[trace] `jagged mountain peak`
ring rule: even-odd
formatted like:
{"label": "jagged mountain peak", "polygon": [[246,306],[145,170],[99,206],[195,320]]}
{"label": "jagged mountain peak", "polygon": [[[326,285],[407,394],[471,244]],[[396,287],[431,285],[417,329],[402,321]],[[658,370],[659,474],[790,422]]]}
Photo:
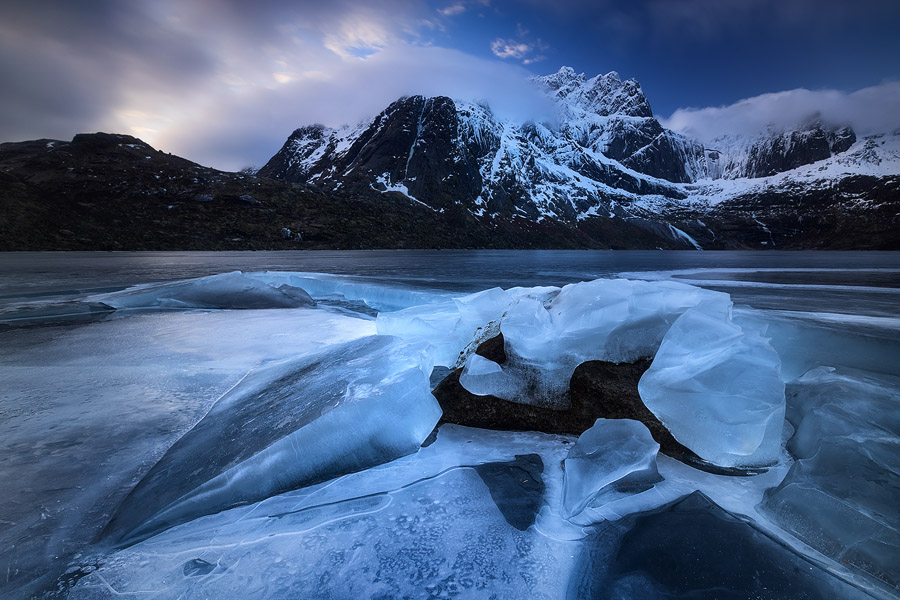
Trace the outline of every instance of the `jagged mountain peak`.
{"label": "jagged mountain peak", "polygon": [[599,74],[587,80],[583,73],[579,74],[570,67],[563,67],[552,75],[535,77],[531,80],[545,89],[551,97],[563,104],[565,113],[570,117],[577,115],[579,109],[593,115],[604,117],[615,115],[644,118],[652,118],[652,111],[649,103],[644,95],[640,85],[634,78],[623,81],[615,70],[604,74]]}

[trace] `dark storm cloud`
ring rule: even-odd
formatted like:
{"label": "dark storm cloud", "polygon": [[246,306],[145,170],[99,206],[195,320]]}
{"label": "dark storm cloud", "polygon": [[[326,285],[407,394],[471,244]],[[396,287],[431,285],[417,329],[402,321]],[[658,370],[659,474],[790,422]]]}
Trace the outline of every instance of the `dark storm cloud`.
{"label": "dark storm cloud", "polygon": [[213,58],[189,38],[153,19],[139,3],[91,0],[86,2],[17,2],[4,4],[0,11],[0,79],[4,84],[0,91],[0,131],[5,139],[13,139],[45,131],[48,136],[59,128],[69,134],[104,119],[121,101],[125,92],[153,94],[181,88],[209,76],[215,65]]}

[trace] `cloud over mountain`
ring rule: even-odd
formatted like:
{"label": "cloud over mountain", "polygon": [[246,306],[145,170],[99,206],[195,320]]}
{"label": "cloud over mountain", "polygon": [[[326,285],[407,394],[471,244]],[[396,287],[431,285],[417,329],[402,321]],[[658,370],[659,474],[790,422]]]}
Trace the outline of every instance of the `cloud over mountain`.
{"label": "cloud over mountain", "polygon": [[678,109],[671,116],[659,120],[666,127],[705,141],[727,134],[752,135],[766,131],[770,127],[779,130],[795,128],[812,119],[818,119],[828,124],[837,125],[849,124],[860,135],[892,131],[900,127],[900,82],[890,82],[881,85],[864,88],[851,93],[835,90],[815,90],[799,89],[767,94],[741,100],[728,106]]}

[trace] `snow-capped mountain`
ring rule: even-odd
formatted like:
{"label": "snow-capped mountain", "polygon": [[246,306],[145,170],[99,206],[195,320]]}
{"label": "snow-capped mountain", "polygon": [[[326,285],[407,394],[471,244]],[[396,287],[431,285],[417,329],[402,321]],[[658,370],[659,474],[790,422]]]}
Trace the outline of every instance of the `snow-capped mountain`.
{"label": "snow-capped mountain", "polygon": [[[788,238],[809,236],[802,220],[819,224],[818,237],[839,226],[826,219],[847,221],[854,232],[862,226],[857,221],[886,203],[896,207],[900,158],[896,134],[858,140],[852,128],[813,120],[792,131],[772,130],[754,137],[727,135],[706,144],[664,128],[654,116],[638,82],[632,79],[622,81],[615,71],[588,79],[566,67],[553,74],[531,80],[550,97],[556,110],[556,120],[514,121],[495,114],[487,104],[436,97],[411,96],[394,102],[370,122],[334,129],[316,125],[296,129],[276,155],[258,172],[262,176],[334,190],[388,194],[438,212],[461,207],[483,222],[522,219],[538,222],[550,220],[576,227],[596,219],[624,222],[677,247],[755,247],[780,244]],[[877,179],[852,185],[844,180],[861,176]],[[828,202],[819,197],[821,190],[833,191]],[[793,205],[793,221],[782,223]]]}

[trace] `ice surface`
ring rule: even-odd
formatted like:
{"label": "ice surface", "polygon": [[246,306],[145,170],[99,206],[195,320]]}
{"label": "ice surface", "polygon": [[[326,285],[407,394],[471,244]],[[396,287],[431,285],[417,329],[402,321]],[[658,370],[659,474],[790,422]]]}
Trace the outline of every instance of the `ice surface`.
{"label": "ice surface", "polygon": [[768,493],[761,508],[787,530],[836,561],[859,568],[900,591],[900,445],[900,380],[892,376],[819,366],[788,385],[788,418],[797,428],[787,447],[797,459],[782,483]]}
{"label": "ice surface", "polygon": [[[700,304],[728,302],[724,295],[676,284],[600,281],[566,287],[495,290],[466,297],[320,273],[245,273],[265,295],[284,285],[306,289],[325,304],[413,310],[393,317],[404,340],[391,341],[398,354],[366,345],[377,324],[316,309],[217,311],[109,311],[109,321],[61,324],[51,320],[70,307],[48,305],[38,295],[12,311],[19,322],[23,307],[49,322],[0,330],[0,546],[0,597],[14,599],[38,596],[61,575],[73,599],[120,596],[317,598],[370,597],[563,598],[748,597],[852,598],[857,594],[826,571],[888,598],[898,595],[898,418],[898,341],[857,320],[744,310],[732,322]],[[467,357],[462,379],[525,401],[550,397],[544,378],[566,383],[570,361],[663,353],[680,322],[693,311],[708,318],[680,333],[680,344],[706,358],[716,382],[737,354],[756,359],[760,348],[746,340],[771,335],[789,391],[787,417],[797,430],[787,446],[797,461],[783,460],[758,476],[734,477],[701,472],[663,455],[656,457],[660,480],[653,484],[584,468],[593,464],[571,447],[576,438],[520,432],[491,432],[443,425],[433,443],[397,460],[281,494],[278,490],[365,466],[342,468],[343,448],[365,438],[371,413],[345,406],[392,388],[388,405],[405,390],[421,390],[438,342],[445,361]],[[505,328],[509,362],[501,366],[471,353],[477,342]],[[329,419],[339,442],[291,446]],[[415,414],[405,402],[384,419],[393,440]],[[260,401],[269,392],[286,402],[293,389],[309,411],[280,411]],[[359,350],[316,370],[315,361],[355,338]],[[639,440],[630,435],[602,456],[616,461]],[[392,450],[362,443],[357,457],[390,458]],[[162,531],[127,548],[112,549],[107,542]],[[368,370],[372,380],[342,384],[334,377]],[[738,353],[729,342],[735,324],[748,349]],[[159,285],[131,289],[159,303]],[[591,497],[574,517],[564,502]],[[117,517],[101,544],[91,545],[113,514]],[[169,298],[165,309],[196,306]],[[683,500],[698,489],[711,501]],[[811,371],[798,381],[789,381],[820,364],[840,367]],[[876,374],[850,371],[868,364]]]}
{"label": "ice surface", "polygon": [[311,307],[315,305],[314,300],[301,288],[287,284],[272,286],[236,271],[219,275],[159,284],[144,284],[118,292],[94,296],[88,299],[118,309],[153,308],[199,308],[244,309],[289,308]]}
{"label": "ice surface", "polygon": [[185,523],[107,557],[96,571],[82,578],[69,595],[70,600],[100,599],[149,591],[159,600],[180,597],[302,599],[333,598],[563,598],[579,547],[578,541],[560,540],[542,535],[535,527],[522,525],[509,511],[510,505],[537,507],[548,501],[557,503],[562,479],[560,464],[568,448],[569,437],[532,433],[493,432],[443,425],[435,442],[417,453],[377,467]]}
{"label": "ice surface", "polygon": [[215,402],[251,370],[267,362],[299,357],[333,345],[376,333],[372,322],[311,309],[157,312],[80,325],[48,325],[0,331],[0,548],[0,598],[29,598],[64,569],[67,561],[97,536],[124,497],[171,445],[201,419]]}
{"label": "ice surface", "polygon": [[213,406],[207,415],[169,449],[126,499],[106,529],[105,536],[117,544],[130,543],[187,520],[239,504],[260,500],[276,493],[388,461],[416,450],[438,421],[441,411],[427,384],[432,368],[428,346],[423,342],[405,342],[389,336],[374,336],[340,345],[311,356],[262,368],[249,375]]}
{"label": "ice surface", "polygon": [[768,311],[764,313],[747,309],[735,312],[735,320],[741,325],[765,329],[765,335],[771,339],[771,343],[782,358],[782,377],[786,382],[794,380],[817,366],[844,367],[900,376],[900,335],[896,327],[878,326],[882,319],[860,319],[851,315],[806,313],[783,311]]}
{"label": "ice surface", "polygon": [[[500,432],[441,425],[435,442],[416,453],[377,467],[185,523],[135,545],[98,558],[87,557],[74,565],[83,576],[68,596],[69,600],[92,600],[145,594],[158,600],[193,598],[466,598],[503,600],[607,597],[632,600],[646,600],[640,589],[629,592],[619,580],[625,574],[609,567],[631,564],[654,539],[658,548],[644,558],[652,567],[643,575],[652,581],[675,584],[682,597],[741,598],[744,584],[764,598],[856,598],[855,591],[708,501],[704,505],[681,504],[685,519],[628,514],[638,511],[656,511],[692,492],[691,468],[660,456],[660,471],[667,478],[646,493],[621,497],[616,522],[577,526],[561,517],[564,472],[561,467],[574,438],[529,432]],[[750,479],[700,474],[702,484],[717,505],[755,486],[754,499],[772,482],[769,474]],[[710,582],[723,583],[722,597],[710,592]],[[704,552],[707,535],[717,551],[711,557]],[[540,513],[532,525],[527,512],[539,507]],[[676,570],[666,570],[671,561],[680,561]],[[583,592],[584,588],[601,590],[596,596]]]}
{"label": "ice surface", "polygon": [[615,496],[643,491],[660,480],[655,460],[660,446],[654,441],[645,425],[631,419],[597,419],[594,425],[583,433],[569,451],[565,461],[565,478],[563,500],[563,516],[572,517],[583,511],[589,504],[601,502],[604,496]]}
{"label": "ice surface", "polygon": [[681,315],[666,335],[650,367],[640,379],[639,392],[645,404],[681,443],[709,462],[723,466],[749,466],[771,464],[778,459],[785,410],[784,385],[779,374],[780,362],[778,354],[757,331],[744,329],[731,320],[731,302],[704,301]]}
{"label": "ice surface", "polygon": [[436,365],[453,367],[460,363],[466,348],[489,336],[489,332],[496,332],[497,324],[512,300],[511,295],[499,288],[492,288],[484,291],[439,303],[408,308],[400,311],[379,313],[376,323],[377,330],[381,334],[398,336],[409,339],[424,338],[434,347],[434,360]]}
{"label": "ice surface", "polygon": [[[673,282],[648,282],[619,279],[599,279],[593,281],[567,285],[555,296],[536,297],[522,294],[515,300],[500,323],[508,359],[501,369],[508,377],[502,378],[482,364],[475,370],[468,364],[466,375],[460,382],[472,393],[483,394],[488,393],[511,401],[551,406],[562,405],[571,375],[580,363],[590,360],[629,362],[644,357],[652,357],[669,328],[681,313],[705,299],[729,300],[727,295]],[[468,360],[482,362],[470,355]],[[487,379],[479,382],[482,372]]]}
{"label": "ice surface", "polygon": [[818,565],[792,552],[751,525],[724,510],[702,493],[694,492],[660,509],[632,516],[601,528],[587,539],[567,597],[607,600],[670,600],[674,599],[757,600],[805,599],[810,600],[864,600],[872,597],[821,569]]}

